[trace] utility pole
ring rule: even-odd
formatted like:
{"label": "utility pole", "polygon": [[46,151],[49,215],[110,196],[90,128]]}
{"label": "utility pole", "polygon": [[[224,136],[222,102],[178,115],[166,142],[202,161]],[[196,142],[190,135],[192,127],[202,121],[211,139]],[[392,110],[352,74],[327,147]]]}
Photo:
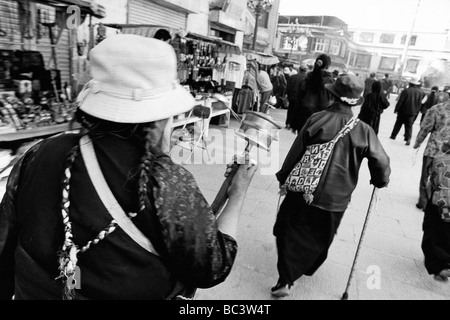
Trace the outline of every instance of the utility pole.
{"label": "utility pole", "polygon": [[257,42],[259,23],[259,18],[261,13],[260,9],[261,10],[259,6],[258,5],[255,9],[255,25],[253,42],[252,46],[252,50],[256,51]]}
{"label": "utility pole", "polygon": [[250,9],[254,12],[255,16],[255,26],[253,42],[252,46],[252,50],[256,51],[257,47],[257,41],[259,24],[259,20],[261,16],[262,13],[270,11],[272,7],[272,1],[274,0],[249,0],[247,4]]}
{"label": "utility pole", "polygon": [[421,2],[421,0],[418,0],[418,2],[415,14],[413,20],[411,28],[408,33],[406,40],[405,47],[402,56],[401,61],[400,76],[400,80],[402,76],[405,73],[407,65],[407,58],[408,52],[410,45],[410,43],[414,29],[417,17]]}

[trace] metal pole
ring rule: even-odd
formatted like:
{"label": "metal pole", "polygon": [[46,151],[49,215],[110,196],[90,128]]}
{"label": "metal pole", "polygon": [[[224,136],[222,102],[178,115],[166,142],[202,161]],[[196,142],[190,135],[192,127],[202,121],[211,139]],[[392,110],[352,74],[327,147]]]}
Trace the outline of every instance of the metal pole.
{"label": "metal pole", "polygon": [[256,49],[258,33],[259,22],[260,12],[261,8],[260,10],[259,4],[258,4],[255,9],[255,26],[253,42],[252,50],[256,51]]}
{"label": "metal pole", "polygon": [[418,0],[418,2],[416,10],[412,24],[411,28],[408,33],[406,40],[405,46],[402,57],[401,64],[401,70],[400,79],[406,70],[407,64],[407,56],[410,45],[410,42],[415,25],[417,17],[421,2],[421,0]]}

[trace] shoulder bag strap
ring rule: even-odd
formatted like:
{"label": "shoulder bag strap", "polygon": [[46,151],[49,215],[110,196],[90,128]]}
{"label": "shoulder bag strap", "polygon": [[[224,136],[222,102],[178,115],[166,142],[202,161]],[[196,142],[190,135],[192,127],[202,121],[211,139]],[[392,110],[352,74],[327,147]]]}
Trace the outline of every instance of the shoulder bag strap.
{"label": "shoulder bag strap", "polygon": [[159,256],[158,252],[154,248],[150,240],[136,227],[132,221],[126,214],[115,198],[106,181],[99,165],[91,139],[87,136],[83,136],[80,142],[81,153],[87,170],[91,180],[101,200],[108,211],[113,218],[121,228],[125,232],[139,245],[147,251],[155,255]]}
{"label": "shoulder bag strap", "polygon": [[353,130],[358,123],[359,121],[359,119],[357,115],[356,115],[349,120],[349,121],[343,128],[335,137],[332,141],[335,143],[337,143],[339,139],[343,138],[346,135],[352,130]]}

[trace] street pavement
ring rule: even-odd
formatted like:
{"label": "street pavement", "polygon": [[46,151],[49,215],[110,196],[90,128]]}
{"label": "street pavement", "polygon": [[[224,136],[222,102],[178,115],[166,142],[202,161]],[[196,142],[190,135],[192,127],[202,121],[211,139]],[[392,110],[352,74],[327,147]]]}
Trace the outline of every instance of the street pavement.
{"label": "street pavement", "polygon": [[[391,183],[387,189],[380,190],[378,200],[372,210],[349,290],[349,300],[450,300],[450,284],[437,283],[424,267],[421,245],[423,212],[416,208],[423,151],[426,144],[417,153],[403,141],[403,128],[396,141],[389,139],[396,117],[394,113],[395,95],[391,98],[391,106],[382,116],[379,138],[391,159]],[[276,218],[279,186],[274,175],[281,165],[295,138],[294,134],[284,128],[286,110],[271,110],[271,115],[282,127],[278,141],[273,142],[270,155],[254,147],[251,151],[252,157],[258,160],[260,168],[250,186],[240,220],[237,239],[239,247],[236,261],[230,274],[224,283],[210,289],[198,289],[195,300],[274,300],[269,290],[276,283],[278,276],[276,267],[277,253],[272,229]],[[339,300],[345,291],[374,187],[369,184],[370,176],[365,161],[360,172],[359,183],[330,250],[328,258],[314,276],[300,278],[284,300]],[[212,203],[223,181],[226,164],[234,154],[241,154],[246,144],[234,135],[234,129],[239,128],[239,122],[233,119],[229,129],[212,125],[209,133],[211,160],[207,159],[205,152],[198,147],[194,154],[195,163],[186,165],[187,169],[192,172],[207,200]],[[414,139],[419,131],[418,120],[414,127]],[[4,193],[5,179],[0,184],[0,193]]]}

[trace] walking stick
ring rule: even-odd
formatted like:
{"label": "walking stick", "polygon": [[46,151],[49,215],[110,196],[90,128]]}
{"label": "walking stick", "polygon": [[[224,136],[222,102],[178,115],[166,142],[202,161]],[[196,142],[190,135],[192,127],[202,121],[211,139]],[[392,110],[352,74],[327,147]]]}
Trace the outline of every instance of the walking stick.
{"label": "walking stick", "polygon": [[348,293],[353,276],[358,257],[359,257],[359,253],[366,231],[371,213],[375,205],[378,194],[378,188],[374,187],[372,195],[364,224],[359,242],[356,253],[353,263],[349,278],[347,284],[346,289],[341,299],[342,300],[348,300],[349,295]]}

